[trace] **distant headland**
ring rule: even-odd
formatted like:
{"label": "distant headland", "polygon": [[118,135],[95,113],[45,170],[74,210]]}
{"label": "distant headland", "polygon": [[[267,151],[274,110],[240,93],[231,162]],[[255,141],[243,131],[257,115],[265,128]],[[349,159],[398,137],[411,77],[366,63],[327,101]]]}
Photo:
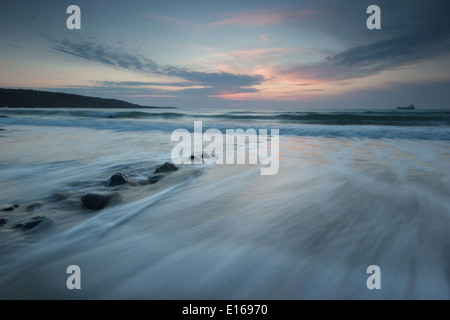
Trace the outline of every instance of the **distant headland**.
{"label": "distant headland", "polygon": [[176,107],[143,106],[115,99],[109,99],[85,96],[81,95],[43,91],[24,89],[6,89],[0,88],[0,107],[17,108],[154,108],[175,109]]}

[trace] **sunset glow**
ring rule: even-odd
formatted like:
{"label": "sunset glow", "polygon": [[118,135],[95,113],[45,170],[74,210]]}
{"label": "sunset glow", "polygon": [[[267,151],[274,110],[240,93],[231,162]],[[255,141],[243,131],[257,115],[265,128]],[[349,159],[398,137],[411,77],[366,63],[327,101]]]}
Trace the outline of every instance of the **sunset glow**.
{"label": "sunset glow", "polygon": [[[64,4],[60,3],[42,8],[39,3],[28,1],[0,4],[1,13],[9,12],[0,20],[2,45],[0,86],[8,88],[32,88],[113,98],[123,98],[128,101],[145,105],[178,106],[194,107],[205,105],[218,108],[229,106],[230,100],[243,107],[261,106],[299,108],[357,108],[365,106],[384,108],[412,101],[427,102],[427,107],[445,107],[446,99],[436,92],[450,83],[449,65],[448,26],[445,15],[435,10],[435,6],[416,0],[409,10],[397,11],[391,1],[377,1],[383,13],[383,26],[381,30],[370,30],[365,27],[367,2],[356,1],[338,5],[330,0],[315,1],[248,2],[232,1],[222,6],[203,1],[191,3],[183,2],[171,5],[157,1],[137,1],[132,4],[78,1],[82,14],[82,26],[80,30],[67,30],[65,23],[67,16]],[[420,14],[413,26],[407,22]],[[22,7],[29,9],[24,14]]]}

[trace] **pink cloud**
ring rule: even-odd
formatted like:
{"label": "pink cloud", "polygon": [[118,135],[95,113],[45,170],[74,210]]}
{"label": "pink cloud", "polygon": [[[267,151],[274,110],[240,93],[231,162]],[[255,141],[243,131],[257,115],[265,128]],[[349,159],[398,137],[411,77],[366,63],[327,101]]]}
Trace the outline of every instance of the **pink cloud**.
{"label": "pink cloud", "polygon": [[[145,14],[146,18],[174,24],[199,28],[204,28],[226,26],[239,26],[258,27],[278,24],[283,22],[303,20],[306,17],[311,15],[316,12],[312,10],[293,11],[283,10],[284,11],[262,10],[256,11],[233,12],[222,14],[225,18],[204,24],[202,24],[174,17],[152,14]],[[262,35],[263,40],[268,38]]]}
{"label": "pink cloud", "polygon": [[206,24],[205,27],[214,27],[230,25],[235,26],[245,26],[256,27],[279,24],[280,23],[290,21],[295,21],[302,20],[306,16],[310,15],[315,12],[311,10],[295,11],[282,11],[262,10],[257,11],[249,11],[243,12],[227,13],[226,15],[232,17],[219,20]]}
{"label": "pink cloud", "polygon": [[247,95],[248,94],[240,93],[231,93],[227,94],[211,95],[208,97],[218,98],[226,100],[241,101],[249,100],[252,98]]}
{"label": "pink cloud", "polygon": [[219,99],[234,101],[246,101],[255,100],[278,101],[300,101],[310,99],[318,95],[313,92],[278,92],[272,91],[274,92],[270,92],[264,93],[265,92],[253,93],[236,93],[232,94],[212,95],[208,97],[220,98]]}
{"label": "pink cloud", "polygon": [[0,67],[4,66],[6,64],[4,62],[0,62]]}
{"label": "pink cloud", "polygon": [[297,48],[256,48],[258,49],[232,51],[213,54],[203,60],[213,66],[217,69],[225,72],[234,73],[240,73],[263,74],[267,78],[266,76],[271,77],[267,73],[276,62],[281,60],[286,55],[292,55],[297,52]]}
{"label": "pink cloud", "polygon": [[324,52],[317,50],[305,48],[291,47],[274,47],[270,48],[260,48],[248,50],[240,50],[216,53],[204,58],[202,61],[214,66],[216,69],[232,73],[241,73],[262,74],[266,78],[270,78],[276,74],[287,74],[292,72],[290,67],[285,67],[284,61],[291,61],[295,59],[310,59],[313,57],[319,61],[327,56]]}
{"label": "pink cloud", "polygon": [[[305,74],[291,70],[297,68],[299,64],[287,63],[283,61],[291,61],[298,58],[306,57],[307,60],[311,55],[311,49],[288,47],[275,47],[273,48],[260,48],[248,50],[241,50],[216,53],[204,58],[203,63],[211,68],[225,72],[235,74],[255,74],[262,75],[266,80],[262,86],[265,87],[270,83],[286,83],[290,85],[307,82],[313,84],[317,84],[315,74],[309,69]],[[314,57],[323,56],[323,53],[314,51]],[[322,82],[326,82],[324,79],[318,79]],[[309,66],[305,62],[304,66]]]}
{"label": "pink cloud", "polygon": [[270,42],[268,43],[274,42],[266,36],[264,35],[258,35],[260,39],[261,39],[266,42]]}

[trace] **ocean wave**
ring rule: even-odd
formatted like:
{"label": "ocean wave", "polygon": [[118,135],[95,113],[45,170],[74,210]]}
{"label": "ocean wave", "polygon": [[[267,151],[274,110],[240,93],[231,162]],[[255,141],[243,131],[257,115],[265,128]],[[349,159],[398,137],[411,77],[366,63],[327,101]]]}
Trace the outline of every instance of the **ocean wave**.
{"label": "ocean wave", "polygon": [[38,109],[1,109],[0,114],[7,116],[34,116],[49,117],[53,116],[64,117],[91,118],[107,118],[107,117],[136,119],[145,118],[178,118],[186,116],[182,113],[170,112],[156,112],[134,111],[122,111],[100,110],[96,109],[92,110],[82,109],[84,110],[70,110]]}
{"label": "ocean wave", "polygon": [[304,121],[310,123],[349,125],[369,125],[373,124],[378,125],[392,125],[397,126],[412,125],[423,126],[446,125],[450,125],[450,114],[447,112],[413,113],[389,112],[372,112],[355,113],[351,112],[337,113],[319,113],[315,112],[303,113],[286,113],[276,116],[277,119],[292,121]]}
{"label": "ocean wave", "polygon": [[[336,138],[360,138],[383,139],[406,139],[429,140],[450,140],[450,126],[404,126],[382,125],[350,125],[302,124],[275,122],[266,123],[260,122],[242,122],[236,121],[230,122],[214,120],[216,121],[202,121],[202,131],[204,132],[209,129],[219,129],[224,135],[227,129],[253,129],[257,131],[261,129],[267,129],[269,134],[271,129],[278,129],[281,136],[294,136]],[[186,120],[172,119],[163,121],[154,119],[139,121],[135,119],[106,119],[86,118],[82,119],[66,118],[11,118],[0,118],[0,125],[4,128],[3,135],[16,126],[66,127],[75,128],[86,128],[94,130],[110,130],[118,132],[130,132],[134,131],[149,132],[153,131],[169,133],[177,129],[185,129],[192,133],[194,132],[194,121],[203,119],[193,118]]]}
{"label": "ocean wave", "polygon": [[266,111],[234,110],[226,112],[215,110],[186,110],[168,111],[140,109],[136,110],[113,109],[109,110],[103,109],[1,109],[0,114],[7,117],[0,117],[0,125],[5,128],[9,125],[21,125],[67,127],[80,127],[98,130],[131,131],[157,131],[170,132],[180,128],[184,128],[193,132],[194,121],[203,121],[203,131],[212,128],[218,129],[225,133],[226,129],[279,129],[281,135],[305,136],[310,137],[328,137],[394,139],[450,140],[450,111],[440,110],[419,110],[409,111],[387,110],[356,110],[334,111]]}
{"label": "ocean wave", "polygon": [[221,112],[208,110],[208,112],[188,111],[164,112],[152,110],[116,110],[90,109],[74,110],[60,109],[56,110],[52,109],[1,109],[0,114],[7,116],[36,117],[65,117],[90,118],[146,119],[197,119],[255,121],[271,122],[276,121],[282,123],[340,125],[376,125],[399,126],[450,126],[450,111],[394,111],[390,110],[384,111],[372,111],[368,110],[362,111],[280,111],[241,111]]}

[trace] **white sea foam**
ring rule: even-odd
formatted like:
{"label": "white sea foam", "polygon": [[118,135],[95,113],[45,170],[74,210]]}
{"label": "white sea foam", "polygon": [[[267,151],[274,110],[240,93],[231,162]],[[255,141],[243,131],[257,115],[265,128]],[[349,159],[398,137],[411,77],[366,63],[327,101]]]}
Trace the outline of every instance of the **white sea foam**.
{"label": "white sea foam", "polygon": [[[275,176],[260,176],[258,165],[185,165],[156,184],[127,186],[120,188],[124,200],[122,204],[94,213],[80,207],[79,196],[86,192],[110,190],[106,185],[109,176],[117,172],[127,173],[137,181],[145,181],[157,165],[169,160],[173,144],[168,130],[121,130],[122,123],[107,130],[99,130],[89,126],[30,126],[10,123],[1,139],[0,167],[1,203],[18,203],[22,206],[11,213],[1,212],[0,217],[8,217],[8,223],[0,229],[0,298],[20,298],[219,299],[295,299],[309,298],[376,299],[450,298],[450,262],[448,258],[450,218],[450,145],[447,139],[412,139],[404,138],[377,139],[350,133],[390,130],[449,130],[442,127],[347,126],[348,136],[303,136],[280,134],[280,170]],[[52,219],[53,224],[42,231],[22,232],[13,228],[14,223],[36,215],[44,215]],[[82,289],[78,292],[67,290],[65,269],[72,264],[80,265],[82,275]],[[366,268],[373,263],[381,267],[381,290],[368,290]],[[54,203],[47,198],[60,189],[69,192],[69,199]],[[24,207],[39,201],[44,205],[30,214]],[[299,132],[315,125],[297,125]],[[323,125],[326,130],[342,130],[338,127]],[[225,128],[230,123],[218,123]]]}

